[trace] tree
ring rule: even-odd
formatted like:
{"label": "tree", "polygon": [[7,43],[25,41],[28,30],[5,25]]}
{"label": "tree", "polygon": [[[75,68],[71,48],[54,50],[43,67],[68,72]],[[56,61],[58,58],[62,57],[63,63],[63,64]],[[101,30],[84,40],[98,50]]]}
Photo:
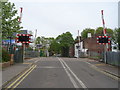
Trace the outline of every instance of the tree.
{"label": "tree", "polygon": [[37,37],[35,43],[36,44],[41,44],[41,40],[40,37]]}
{"label": "tree", "polygon": [[65,32],[67,33],[64,33],[60,35],[55,39],[53,40],[50,46],[50,47],[49,51],[53,54],[51,55],[56,54],[61,54],[61,56],[66,57],[70,56],[69,55],[69,48],[72,44],[73,46],[74,40],[71,33],[69,32]]}
{"label": "tree", "polygon": [[13,4],[9,2],[2,2],[2,37],[5,38],[13,36],[13,35],[15,32],[19,32],[19,30],[23,27],[20,27],[20,22],[18,22],[19,16],[16,16],[17,12],[17,10],[15,8],[14,2]]}
{"label": "tree", "polygon": [[61,54],[63,57],[68,57],[69,55],[69,48],[72,44],[73,46],[74,40],[71,33],[69,32],[65,32],[67,33],[64,33],[60,35],[56,38],[56,40],[59,44],[60,46],[59,50],[60,48]]}
{"label": "tree", "polygon": [[[96,35],[100,36],[104,36],[103,29],[103,27],[98,27],[95,32]],[[113,30],[109,28],[106,28],[106,32],[107,36],[111,36],[113,39]]]}
{"label": "tree", "polygon": [[50,45],[49,51],[51,55],[58,54],[60,53],[60,45],[57,41],[56,43],[56,40],[52,41],[52,43]]}
{"label": "tree", "polygon": [[117,27],[114,31],[114,41],[117,45],[118,43],[118,48],[120,51],[120,28],[117,29]]}
{"label": "tree", "polygon": [[84,29],[81,33],[81,37],[84,39],[88,37],[88,35],[87,37],[88,33],[91,33],[92,37],[94,34],[95,30],[93,29],[88,28]]}
{"label": "tree", "polygon": [[103,27],[98,27],[95,32],[95,34],[99,36],[102,35],[103,36],[104,35],[103,32]]}

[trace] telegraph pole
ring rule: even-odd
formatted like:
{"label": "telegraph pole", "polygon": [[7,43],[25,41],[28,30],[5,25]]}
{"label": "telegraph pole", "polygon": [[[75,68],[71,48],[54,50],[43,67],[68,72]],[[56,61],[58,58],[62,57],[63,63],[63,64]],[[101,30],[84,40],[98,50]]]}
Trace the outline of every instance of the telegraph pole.
{"label": "telegraph pole", "polygon": [[35,34],[34,45],[34,50],[36,46],[36,44],[35,44],[37,33],[37,29],[35,30]]}
{"label": "telegraph pole", "polygon": [[79,51],[80,47],[79,43],[80,43],[79,31],[78,29],[78,59],[79,57],[79,53],[80,55]]}

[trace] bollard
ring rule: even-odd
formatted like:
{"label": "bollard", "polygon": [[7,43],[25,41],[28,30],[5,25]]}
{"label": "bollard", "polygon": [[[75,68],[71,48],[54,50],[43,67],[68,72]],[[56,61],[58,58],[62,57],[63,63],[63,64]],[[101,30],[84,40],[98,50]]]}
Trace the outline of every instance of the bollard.
{"label": "bollard", "polygon": [[14,60],[13,57],[14,59],[14,54],[10,54],[10,65],[13,65],[14,64]]}

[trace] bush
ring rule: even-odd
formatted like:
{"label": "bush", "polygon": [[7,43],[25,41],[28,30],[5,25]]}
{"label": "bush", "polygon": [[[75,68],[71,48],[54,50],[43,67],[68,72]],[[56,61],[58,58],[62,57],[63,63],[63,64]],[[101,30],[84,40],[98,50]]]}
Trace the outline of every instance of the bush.
{"label": "bush", "polygon": [[5,62],[10,61],[10,54],[4,49],[2,49],[2,62]]}

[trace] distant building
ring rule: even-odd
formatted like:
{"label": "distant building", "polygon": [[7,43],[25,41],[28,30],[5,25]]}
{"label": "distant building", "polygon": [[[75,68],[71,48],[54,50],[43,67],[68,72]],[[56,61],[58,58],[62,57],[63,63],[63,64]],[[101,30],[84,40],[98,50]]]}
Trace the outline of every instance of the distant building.
{"label": "distant building", "polygon": [[69,49],[69,57],[74,57],[74,46],[71,46]]}
{"label": "distant building", "polygon": [[[75,55],[73,56],[78,57],[83,57],[86,56],[84,57],[89,56],[94,56],[92,57],[96,56],[100,56],[102,53],[103,51],[104,53],[104,49],[105,45],[100,44],[102,45],[98,44],[97,45],[97,40],[96,36],[94,36],[89,38],[83,39],[81,39],[79,44],[77,43],[79,42],[75,43],[74,47],[75,45]],[[111,45],[108,45],[108,51],[111,51]],[[78,45],[80,46],[78,51]],[[78,54],[79,52],[79,56]]]}
{"label": "distant building", "polygon": [[[80,36],[80,41],[77,40],[74,45],[74,57],[83,57],[87,56],[87,51],[88,49],[84,47],[83,43],[85,42],[81,39],[81,38]],[[78,38],[78,37],[77,36],[77,38]]]}
{"label": "distant building", "polygon": [[18,34],[28,34],[28,30],[19,30],[22,31]]}

